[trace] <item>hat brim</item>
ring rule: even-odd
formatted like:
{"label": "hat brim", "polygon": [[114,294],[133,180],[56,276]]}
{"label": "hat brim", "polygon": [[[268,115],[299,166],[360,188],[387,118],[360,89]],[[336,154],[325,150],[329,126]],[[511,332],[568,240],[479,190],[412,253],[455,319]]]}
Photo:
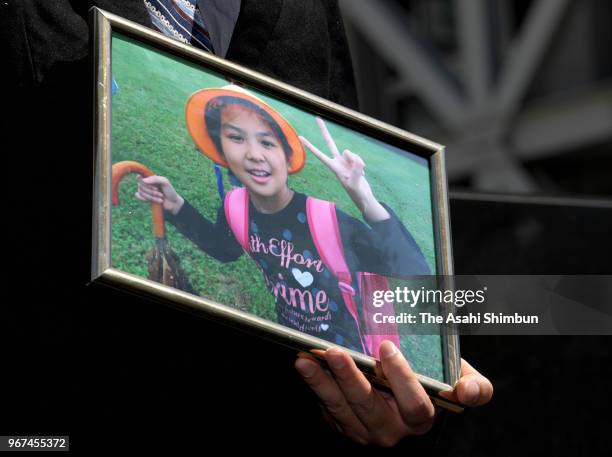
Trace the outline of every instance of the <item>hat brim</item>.
{"label": "hat brim", "polygon": [[303,146],[295,130],[279,113],[257,98],[241,91],[222,88],[201,89],[192,94],[187,101],[185,107],[185,115],[187,128],[195,144],[202,154],[209,158],[219,165],[227,168],[228,165],[209,134],[206,123],[205,110],[208,103],[215,98],[221,96],[229,96],[249,101],[260,108],[267,112],[278,125],[292,151],[288,166],[288,173],[292,174],[301,171],[305,164],[306,156]]}

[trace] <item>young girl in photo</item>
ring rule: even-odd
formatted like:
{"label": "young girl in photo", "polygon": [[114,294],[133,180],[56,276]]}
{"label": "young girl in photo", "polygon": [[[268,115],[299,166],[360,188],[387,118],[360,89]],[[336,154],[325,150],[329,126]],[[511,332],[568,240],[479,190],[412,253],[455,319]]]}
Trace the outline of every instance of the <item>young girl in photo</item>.
{"label": "young girl in photo", "polygon": [[[365,176],[365,164],[359,156],[347,150],[340,152],[321,118],[316,121],[331,155],[326,155],[298,134],[278,112],[241,87],[232,85],[217,89],[205,89],[192,94],[186,105],[187,127],[198,149],[218,165],[228,168],[244,187],[233,190],[227,194],[214,222],[208,220],[177,192],[167,178],[158,175],[139,179],[136,197],[140,200],[162,204],[168,221],[207,254],[222,262],[233,262],[246,252],[257,264],[268,289],[275,298],[277,320],[280,324],[366,354],[378,356],[377,344],[365,336],[366,323],[360,291],[368,274],[391,276],[425,275],[431,274],[424,257],[413,237],[390,208],[376,199]],[[367,224],[344,213],[332,204],[295,191],[288,184],[289,175],[300,172],[306,164],[305,147],[333,172],[363,216]]]}

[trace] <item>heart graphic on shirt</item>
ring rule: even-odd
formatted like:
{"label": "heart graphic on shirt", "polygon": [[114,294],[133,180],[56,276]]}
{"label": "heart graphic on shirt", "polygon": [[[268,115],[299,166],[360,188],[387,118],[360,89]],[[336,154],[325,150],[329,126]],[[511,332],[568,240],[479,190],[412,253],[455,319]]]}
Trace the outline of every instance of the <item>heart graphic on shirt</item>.
{"label": "heart graphic on shirt", "polygon": [[327,331],[329,327],[329,324],[321,324],[320,327],[323,331]]}
{"label": "heart graphic on shirt", "polygon": [[313,277],[311,273],[306,271],[307,272],[303,272],[297,268],[292,268],[292,273],[297,282],[303,287],[307,287],[313,283]]}

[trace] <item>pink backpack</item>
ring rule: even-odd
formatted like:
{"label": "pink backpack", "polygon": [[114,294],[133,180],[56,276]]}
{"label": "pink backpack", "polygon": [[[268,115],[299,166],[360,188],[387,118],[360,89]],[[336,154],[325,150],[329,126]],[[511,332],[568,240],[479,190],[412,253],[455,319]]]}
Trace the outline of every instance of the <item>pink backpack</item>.
{"label": "pink backpack", "polygon": [[[387,278],[374,273],[357,272],[357,280],[361,298],[365,329],[362,328],[355,300],[355,290],[352,285],[352,276],[345,259],[343,246],[337,221],[335,204],[330,202],[307,196],[306,210],[307,219],[313,241],[322,261],[331,273],[337,278],[345,306],[355,321],[359,334],[363,352],[378,358],[380,344],[385,340],[391,340],[399,349],[400,343],[396,324],[375,324],[373,317],[374,313],[385,315],[394,315],[394,303],[385,301],[381,307],[373,307],[373,295],[375,290],[390,290]],[[246,253],[250,255],[248,214],[249,204],[248,191],[244,188],[236,188],[226,194],[224,201],[224,210],[227,221],[236,239]]]}

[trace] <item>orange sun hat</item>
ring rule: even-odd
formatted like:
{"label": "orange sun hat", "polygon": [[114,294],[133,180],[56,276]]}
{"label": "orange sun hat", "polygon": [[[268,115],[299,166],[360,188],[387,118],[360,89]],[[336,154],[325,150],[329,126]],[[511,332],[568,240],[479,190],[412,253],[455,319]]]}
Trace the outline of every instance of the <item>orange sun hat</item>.
{"label": "orange sun hat", "polygon": [[229,96],[245,100],[252,103],[269,114],[278,125],[292,151],[289,163],[288,172],[292,174],[301,171],[305,164],[306,156],[303,146],[294,128],[275,110],[245,89],[239,86],[231,84],[220,88],[201,89],[193,93],[186,102],[185,113],[187,128],[195,144],[202,154],[209,158],[219,165],[227,168],[228,165],[209,133],[206,123],[205,112],[207,106],[210,101],[221,96]]}

